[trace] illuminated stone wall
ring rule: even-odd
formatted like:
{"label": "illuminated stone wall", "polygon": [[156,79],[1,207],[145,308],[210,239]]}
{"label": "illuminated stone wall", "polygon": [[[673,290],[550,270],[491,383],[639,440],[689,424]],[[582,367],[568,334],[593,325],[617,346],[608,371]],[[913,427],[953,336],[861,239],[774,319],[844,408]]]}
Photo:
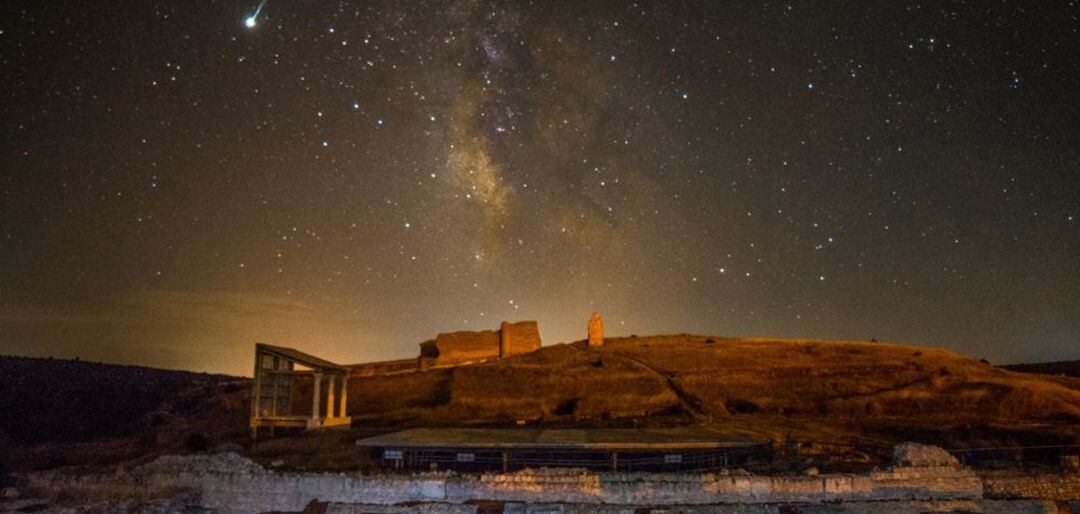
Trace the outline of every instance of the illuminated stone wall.
{"label": "illuminated stone wall", "polygon": [[[909,502],[913,513],[936,504],[977,507],[979,512],[1054,512],[1045,495],[1061,501],[1080,497],[1080,482],[1071,475],[1036,476],[1017,473],[994,478],[986,485],[972,470],[958,466],[904,467],[864,474],[760,476],[737,472],[692,474],[662,473],[599,473],[578,469],[542,469],[503,474],[461,475],[448,472],[439,473],[362,475],[354,473],[285,473],[269,471],[234,453],[209,456],[167,456],[126,473],[79,474],[71,471],[44,472],[23,476],[29,493],[62,495],[67,498],[108,498],[125,501],[171,498],[181,493],[186,504],[227,512],[301,511],[312,501],[362,505],[389,505],[409,503],[464,504],[471,500],[490,500],[511,503],[577,505],[758,505],[763,513],[783,504],[834,506],[841,504],[857,505],[860,512],[897,512],[898,502]],[[1011,503],[989,498],[991,492],[1000,497],[1028,497],[1029,502]]]}
{"label": "illuminated stone wall", "polygon": [[513,323],[503,322],[499,330],[473,331],[461,331],[438,334],[436,338],[421,344],[419,364],[421,369],[479,362],[530,352],[539,349],[541,344],[538,326],[534,320]]}

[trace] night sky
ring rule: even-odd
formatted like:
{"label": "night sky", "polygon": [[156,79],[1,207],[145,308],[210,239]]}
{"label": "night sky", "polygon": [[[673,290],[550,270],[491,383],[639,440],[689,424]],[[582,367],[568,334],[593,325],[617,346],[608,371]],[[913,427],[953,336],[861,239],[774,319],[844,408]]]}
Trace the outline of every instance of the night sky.
{"label": "night sky", "polygon": [[268,1],[247,26],[257,1],[8,2],[0,12],[0,353],[64,357],[247,374],[255,340],[293,346],[345,363],[415,356],[420,342],[441,331],[495,328],[501,320],[537,319],[546,344],[582,339],[590,312],[601,312],[609,335],[672,333],[877,340],[939,346],[996,362],[1080,359],[1080,7],[1074,2],[704,2]]}

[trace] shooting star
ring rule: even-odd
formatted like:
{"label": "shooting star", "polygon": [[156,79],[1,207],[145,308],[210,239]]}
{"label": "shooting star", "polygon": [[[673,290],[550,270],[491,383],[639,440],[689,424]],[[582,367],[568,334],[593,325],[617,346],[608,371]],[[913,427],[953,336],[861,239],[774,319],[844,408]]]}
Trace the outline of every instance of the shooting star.
{"label": "shooting star", "polygon": [[250,28],[254,28],[256,26],[258,17],[268,0],[262,0],[259,4],[256,10],[250,16],[245,19],[245,23],[246,27]]}

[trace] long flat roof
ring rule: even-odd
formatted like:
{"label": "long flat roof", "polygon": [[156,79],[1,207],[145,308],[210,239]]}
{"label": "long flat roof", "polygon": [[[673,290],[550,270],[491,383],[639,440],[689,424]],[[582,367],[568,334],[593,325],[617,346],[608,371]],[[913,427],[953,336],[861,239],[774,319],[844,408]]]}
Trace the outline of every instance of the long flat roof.
{"label": "long flat roof", "polygon": [[451,448],[541,450],[660,450],[738,448],[754,446],[762,443],[746,437],[721,433],[704,428],[688,427],[687,428],[597,429],[560,429],[526,428],[490,429],[474,428],[416,428],[358,440],[355,445],[363,447],[396,448]]}

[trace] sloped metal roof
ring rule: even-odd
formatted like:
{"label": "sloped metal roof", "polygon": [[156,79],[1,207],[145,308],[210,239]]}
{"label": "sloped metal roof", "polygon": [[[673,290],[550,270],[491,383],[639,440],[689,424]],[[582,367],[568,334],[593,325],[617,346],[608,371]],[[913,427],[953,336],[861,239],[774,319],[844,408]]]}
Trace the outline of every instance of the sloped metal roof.
{"label": "sloped metal roof", "polygon": [[549,429],[527,428],[488,429],[466,428],[417,428],[358,440],[355,445],[363,447],[396,448],[449,448],[547,450],[662,451],[748,447],[762,444],[746,437],[730,434],[722,434],[712,430],[696,427],[683,428],[599,429]]}
{"label": "sloped metal roof", "polygon": [[256,351],[260,353],[274,354],[294,361],[302,365],[315,369],[326,371],[345,372],[347,368],[343,366],[292,348],[276,346],[263,343],[256,343]]}

